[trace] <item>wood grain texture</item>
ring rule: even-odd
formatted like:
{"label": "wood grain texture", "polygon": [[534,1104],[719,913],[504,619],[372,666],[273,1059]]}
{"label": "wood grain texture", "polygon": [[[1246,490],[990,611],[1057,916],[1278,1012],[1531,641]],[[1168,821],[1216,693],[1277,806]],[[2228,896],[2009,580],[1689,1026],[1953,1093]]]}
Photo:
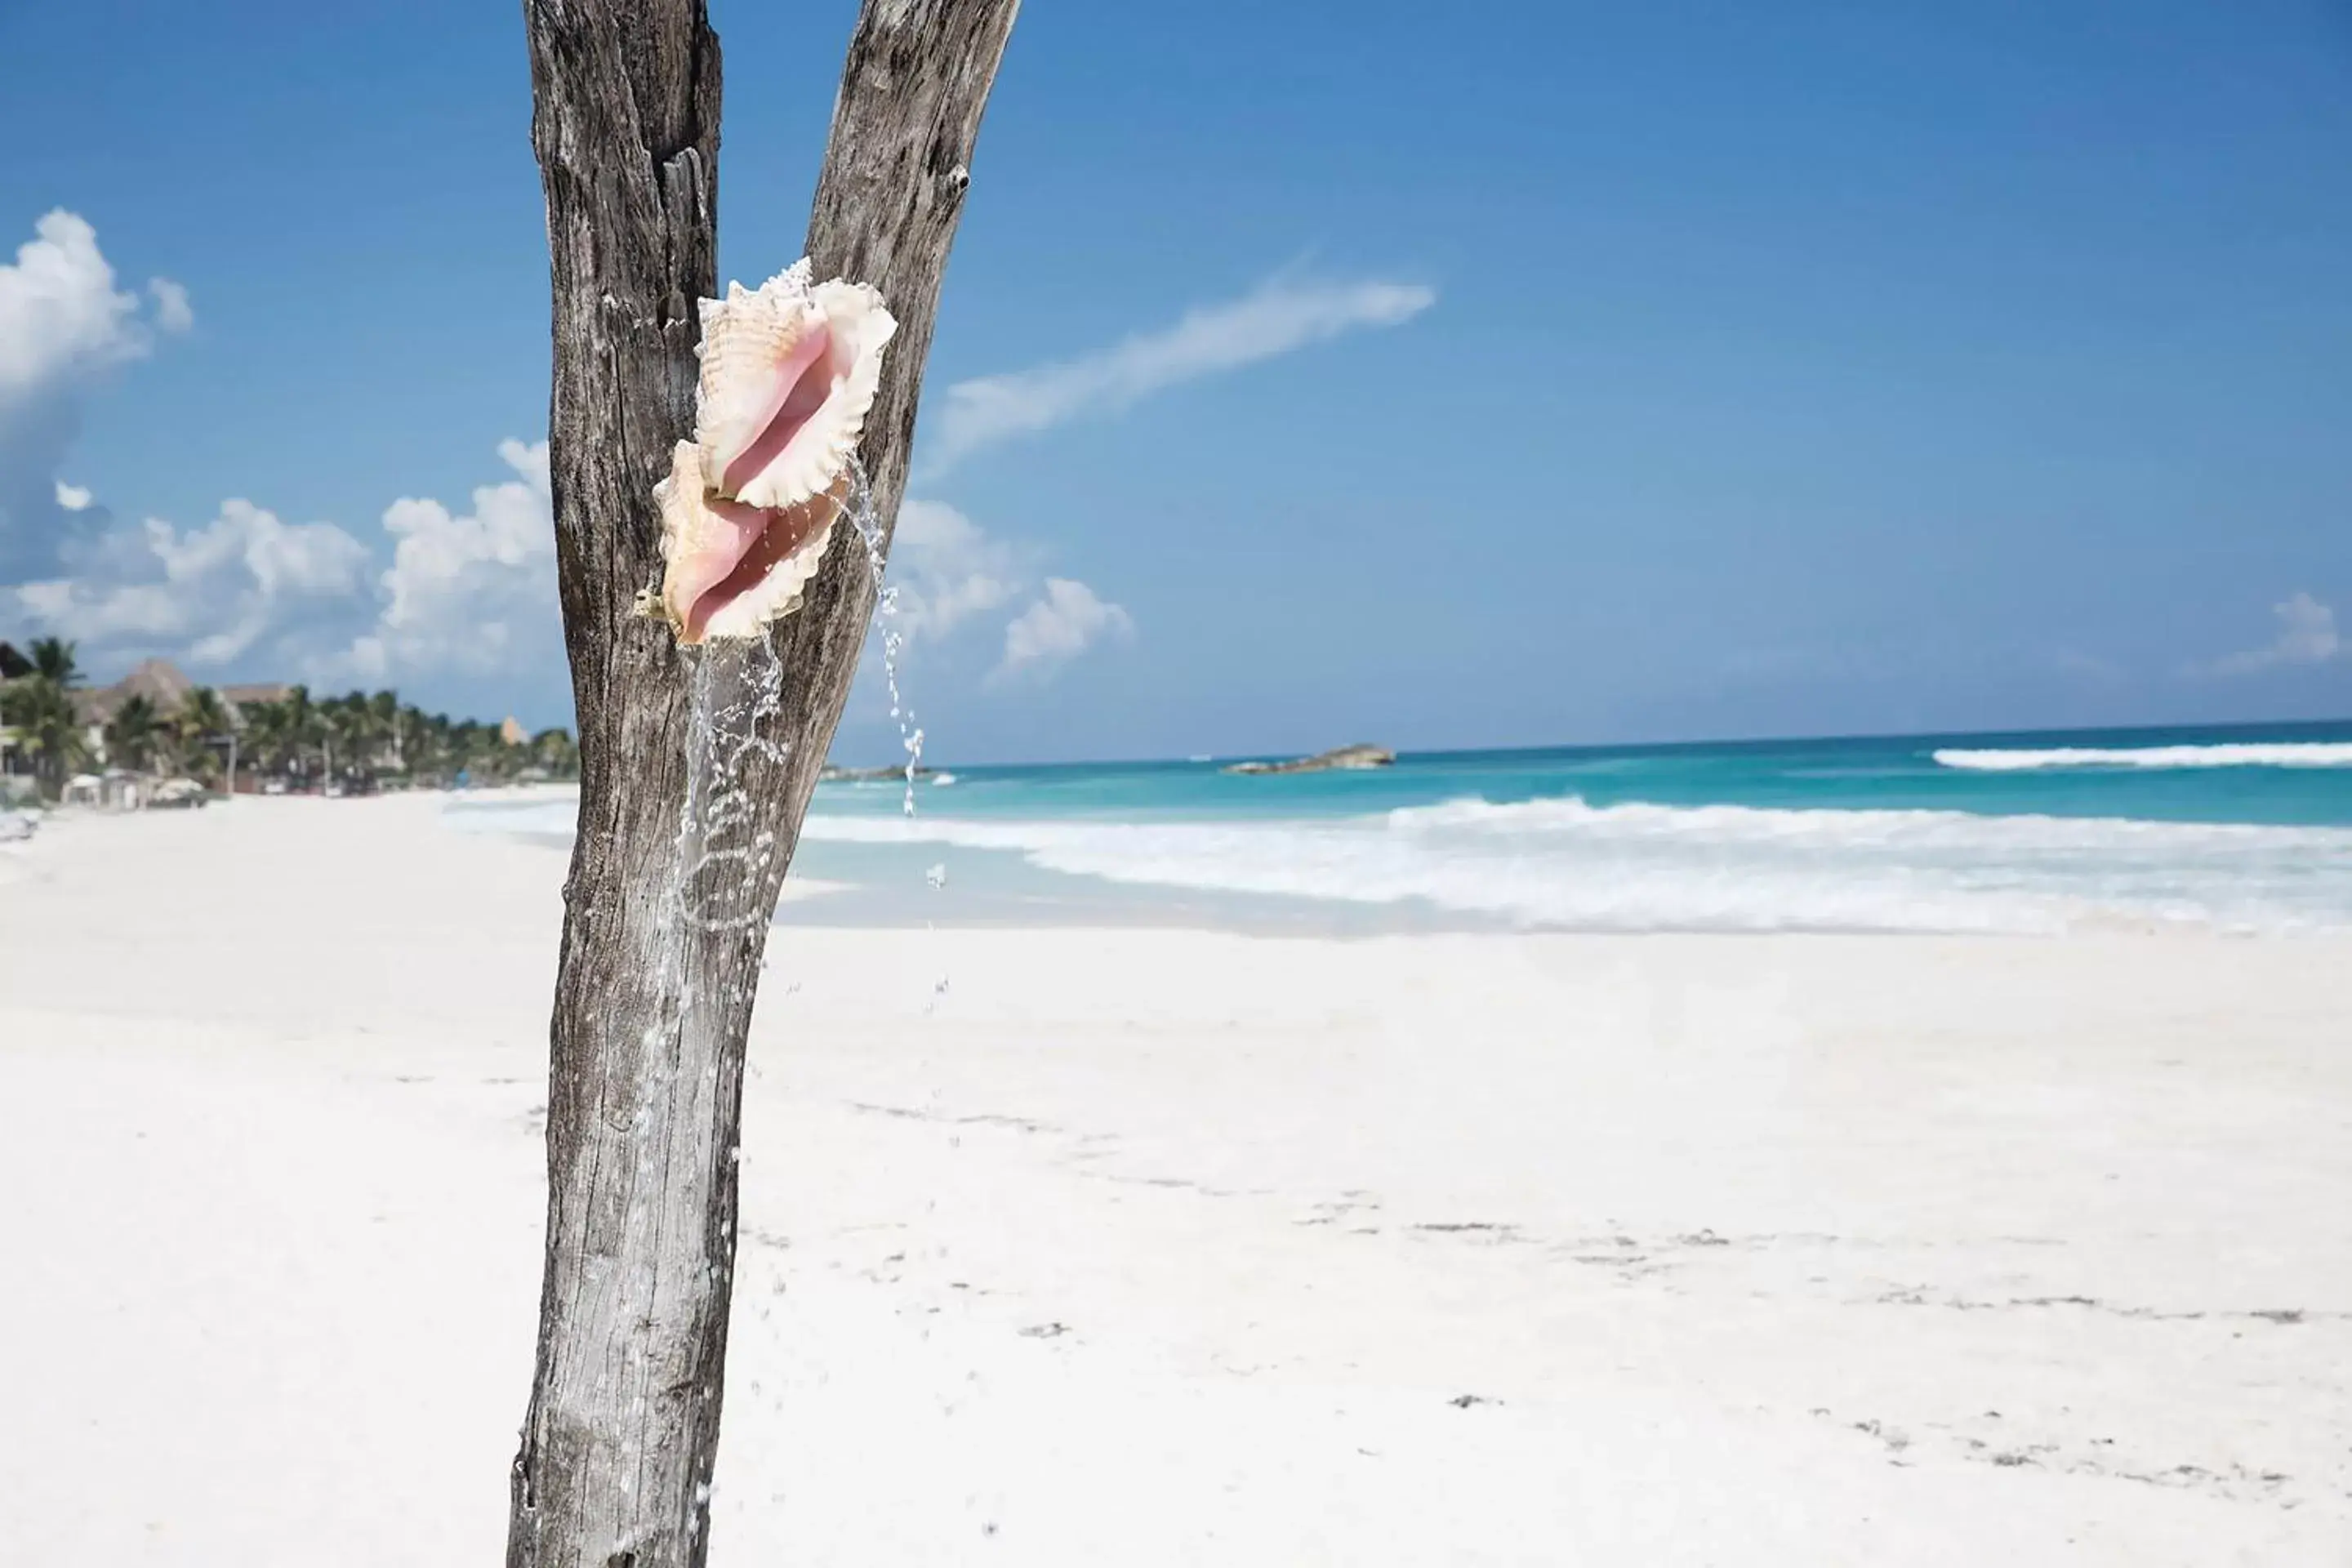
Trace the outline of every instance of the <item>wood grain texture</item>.
{"label": "wood grain texture", "polygon": [[[551,1026],[546,1253],[535,1382],[511,1486],[509,1568],[694,1568],[704,1562],[722,1397],[733,1258],[743,1051],[774,904],[856,668],[876,593],[862,544],[842,526],[799,611],[769,641],[681,651],[665,622],[635,615],[635,599],[661,571],[653,489],[692,422],[698,299],[714,294],[719,50],[701,0],[524,0],[534,91],[533,134],[548,208],[554,358],[550,433],[561,593],[581,742],[581,798]],[[866,0],[851,44],[809,234],[817,273],[877,284],[900,323],[859,451],[886,542],[902,498],[926,353],[982,115],[1018,0]]]}

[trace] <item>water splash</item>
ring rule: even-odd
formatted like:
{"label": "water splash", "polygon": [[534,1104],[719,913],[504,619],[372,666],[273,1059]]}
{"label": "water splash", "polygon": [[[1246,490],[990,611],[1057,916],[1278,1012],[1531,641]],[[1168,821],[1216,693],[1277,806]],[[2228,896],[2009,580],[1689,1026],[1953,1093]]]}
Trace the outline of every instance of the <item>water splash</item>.
{"label": "water splash", "polygon": [[[879,633],[883,647],[885,677],[892,720],[897,723],[906,755],[901,815],[909,821],[917,816],[916,781],[919,771],[924,733],[902,694],[898,664],[904,639],[890,621],[898,610],[898,588],[886,581],[887,563],[879,519],[872,503],[870,483],[863,466],[853,458],[848,510],[864,547],[877,599],[870,626]],[[943,860],[928,868],[924,877],[932,892],[943,891],[948,882],[948,867]],[[924,1011],[933,1013],[949,988],[948,976],[940,975]],[[935,924],[927,919],[926,928],[935,930]]]}
{"label": "water splash", "polygon": [[[746,930],[770,918],[756,895],[777,852],[777,834],[758,825],[756,803],[749,791],[745,770],[757,760],[781,766],[789,759],[790,742],[765,735],[782,705],[783,672],[771,638],[718,640],[684,649],[689,666],[688,790],[680,813],[675,858],[674,918],[706,931]],[[870,625],[882,633],[890,710],[907,755],[903,812],[912,817],[923,734],[902,694],[898,668],[903,639],[887,619],[897,611],[897,590],[885,583],[884,541],[869,479],[862,465],[852,459],[849,491],[842,511],[864,548],[877,599]]]}
{"label": "water splash", "polygon": [[777,850],[776,833],[759,825],[745,771],[756,760],[782,766],[789,760],[791,744],[761,732],[782,708],[782,663],[767,638],[711,643],[690,654],[690,706],[688,795],[682,805],[676,855],[676,917],[705,931],[744,930],[767,919],[756,893]]}
{"label": "water splash", "polygon": [[[771,918],[758,895],[780,849],[777,833],[761,826],[748,775],[756,763],[782,767],[789,759],[792,742],[773,735],[783,698],[783,669],[770,638],[718,639],[682,649],[690,669],[687,796],[681,805],[668,887],[663,897],[659,924],[710,931],[750,930]],[[913,818],[924,734],[903,691],[898,665],[905,640],[891,621],[898,610],[898,590],[886,582],[885,542],[868,474],[854,458],[843,513],[865,552],[876,599],[868,626],[881,637],[890,711],[905,752],[903,816]],[[665,939],[664,963],[677,963],[677,942]],[[930,880],[934,889],[945,885],[944,867]],[[684,986],[687,976],[671,973],[664,977]]]}
{"label": "water splash", "polygon": [[891,622],[898,611],[898,589],[886,582],[887,562],[880,521],[873,504],[869,480],[862,464],[852,458],[851,470],[852,486],[845,510],[864,546],[877,600],[870,625],[880,636],[884,655],[885,678],[892,720],[898,729],[906,756],[902,813],[907,818],[916,816],[916,781],[919,769],[924,733],[901,692],[898,665],[905,639]]}
{"label": "water splash", "polygon": [[[625,1131],[590,1110],[586,1119],[595,1145],[634,1164],[615,1220],[630,1237],[586,1266],[607,1334],[655,1347],[688,1341],[733,1288],[733,1229],[665,1234],[669,1214],[707,1214],[719,1186],[731,1181],[740,1145],[714,1148],[701,1131],[718,1126],[727,1113],[730,1066],[744,1070],[740,1036],[728,1026],[749,1005],[759,965],[755,947],[747,964],[738,944],[764,942],[768,911],[763,893],[781,871],[779,835],[761,823],[753,785],[763,771],[788,763],[793,745],[781,731],[784,683],[781,662],[767,638],[720,641],[688,650],[687,787],[670,854],[646,904],[631,899],[632,959],[643,970],[646,1014],[636,1041],[634,1108]],[[632,1358],[620,1371],[635,1408],[665,1395],[658,1357]],[[688,1523],[698,1527],[707,1497],[679,1500]],[[613,1270],[614,1257],[656,1259],[654,1267]],[[718,1391],[709,1385],[694,1391],[699,1405],[714,1405]]]}

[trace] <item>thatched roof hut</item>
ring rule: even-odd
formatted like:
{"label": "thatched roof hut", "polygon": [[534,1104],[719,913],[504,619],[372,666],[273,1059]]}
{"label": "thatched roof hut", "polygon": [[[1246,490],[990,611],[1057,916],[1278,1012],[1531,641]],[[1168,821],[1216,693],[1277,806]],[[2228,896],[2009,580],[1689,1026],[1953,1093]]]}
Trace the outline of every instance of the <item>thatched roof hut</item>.
{"label": "thatched roof hut", "polygon": [[113,686],[79,690],[73,694],[78,716],[86,725],[103,726],[133,696],[144,697],[160,717],[176,713],[196,684],[168,660],[151,658],[142,662]]}
{"label": "thatched roof hut", "polygon": [[[199,685],[171,662],[158,658],[142,661],[124,679],[109,687],[80,689],[73,694],[79,718],[88,726],[102,727],[132,695],[144,697],[161,718],[175,714]],[[227,704],[233,717],[241,721],[244,708],[285,700],[292,688],[280,683],[251,683],[215,688],[216,695]]]}

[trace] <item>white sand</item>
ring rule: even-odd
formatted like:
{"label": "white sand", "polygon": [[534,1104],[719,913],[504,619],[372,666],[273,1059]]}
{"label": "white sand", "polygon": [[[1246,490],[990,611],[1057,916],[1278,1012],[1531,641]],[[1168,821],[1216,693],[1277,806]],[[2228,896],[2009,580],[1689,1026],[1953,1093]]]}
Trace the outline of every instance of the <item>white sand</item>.
{"label": "white sand", "polygon": [[[714,1539],[718,1563],[1300,1564],[2332,1564],[2352,1552],[2352,943],[2102,936],[2067,941],[1486,937],[1331,942],[1155,931],[877,932],[780,932],[752,1051],[741,1275]],[[57,822],[0,859],[0,1557],[29,1564],[436,1564],[498,1561],[514,1431],[527,1391],[539,1261],[539,1077],[564,858],[541,847],[441,830],[431,801],[246,801],[196,814]]]}

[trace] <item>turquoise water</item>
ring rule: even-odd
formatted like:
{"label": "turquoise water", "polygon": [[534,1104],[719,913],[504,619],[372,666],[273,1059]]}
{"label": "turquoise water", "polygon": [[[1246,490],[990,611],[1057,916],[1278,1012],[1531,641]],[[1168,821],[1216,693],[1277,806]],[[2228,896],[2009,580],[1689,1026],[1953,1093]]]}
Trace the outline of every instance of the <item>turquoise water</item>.
{"label": "turquoise water", "polygon": [[[2344,724],[1933,736],[1405,755],[1388,770],[1272,777],[1225,774],[1222,760],[1135,764],[956,768],[915,785],[911,817],[897,784],[824,785],[813,808],[794,871],[864,889],[872,918],[1351,918],[1357,924],[1622,930],[2053,931],[2116,924],[2282,932],[2352,930],[2352,721]],[[541,807],[538,828],[562,828],[562,810]],[[787,918],[822,918],[814,903]]]}
{"label": "turquoise water", "polygon": [[[1390,769],[1290,775],[1233,775],[1222,771],[1228,760],[951,769],[953,801],[927,781],[917,785],[919,809],[970,816],[1180,821],[1346,816],[1475,798],[1500,805],[1575,795],[1594,807],[1631,803],[1786,809],[1902,809],[2114,817],[2157,821],[2352,826],[2352,721],[2347,724],[1983,734],[1404,754]],[[896,814],[904,793],[894,784],[825,786],[818,797],[826,813]],[[2217,765],[2233,747],[2311,765]],[[2136,752],[2133,761],[2084,763],[2048,755],[2062,751]]]}

